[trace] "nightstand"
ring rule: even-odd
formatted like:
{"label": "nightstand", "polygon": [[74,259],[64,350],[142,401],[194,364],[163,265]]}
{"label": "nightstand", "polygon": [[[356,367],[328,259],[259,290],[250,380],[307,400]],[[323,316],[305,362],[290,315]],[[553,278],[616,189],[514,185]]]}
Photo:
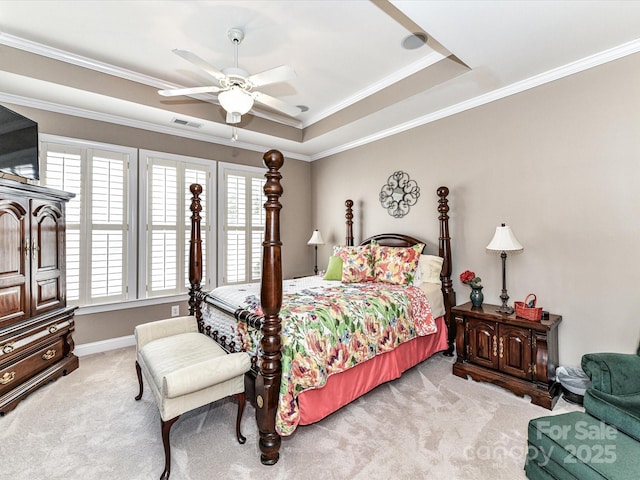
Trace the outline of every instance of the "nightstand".
{"label": "nightstand", "polygon": [[456,344],[457,360],[453,367],[453,374],[463,378],[468,376],[477,381],[485,381],[501,386],[520,396],[529,395],[532,403],[552,410],[560,395],[561,391],[560,384],[555,381],[555,372],[558,362],[558,326],[562,320],[562,316],[551,314],[548,319],[540,321],[531,321],[511,315],[503,314],[496,311],[500,306],[485,304],[481,307],[475,307],[470,302],[451,308],[456,324]]}

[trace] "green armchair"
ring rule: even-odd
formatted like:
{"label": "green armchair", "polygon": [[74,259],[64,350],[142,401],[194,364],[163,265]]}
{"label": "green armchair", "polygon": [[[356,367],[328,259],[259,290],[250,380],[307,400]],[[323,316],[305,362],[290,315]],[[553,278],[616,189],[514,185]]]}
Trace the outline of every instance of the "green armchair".
{"label": "green armchair", "polygon": [[528,435],[528,449],[525,467],[526,476],[532,480],[563,480],[590,479],[625,480],[639,478],[637,462],[640,457],[640,345],[636,354],[604,353],[585,354],[582,359],[582,368],[591,380],[591,387],[586,390],[583,403],[585,410],[534,419],[529,422]]}
{"label": "green armchair", "polygon": [[636,354],[607,353],[585,354],[582,359],[582,367],[586,374],[591,377],[592,387],[585,392],[584,405],[586,412],[636,439],[640,442],[640,346]]}
{"label": "green armchair", "polygon": [[633,393],[640,393],[640,345],[636,354],[606,353],[599,353],[585,354],[582,358],[582,369],[591,378],[592,386],[594,389],[607,394],[618,395],[623,395]]}

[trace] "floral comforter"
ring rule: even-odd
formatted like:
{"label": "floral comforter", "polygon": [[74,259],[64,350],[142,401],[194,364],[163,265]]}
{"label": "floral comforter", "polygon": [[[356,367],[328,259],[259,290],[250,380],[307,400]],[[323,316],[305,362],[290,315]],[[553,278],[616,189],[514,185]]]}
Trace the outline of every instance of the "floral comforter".
{"label": "floral comforter", "polygon": [[[426,295],[420,288],[370,282],[354,284],[338,284],[327,288],[305,289],[298,293],[284,294],[280,317],[282,321],[282,377],[276,423],[276,431],[283,436],[290,435],[298,425],[299,413],[296,396],[305,390],[322,387],[330,375],[341,372],[379,354],[393,350],[396,346],[417,336],[433,334],[437,329]],[[248,332],[245,323],[238,323],[238,331],[245,351],[255,351],[260,337]],[[250,294],[245,300],[244,308],[261,315],[259,297]]]}

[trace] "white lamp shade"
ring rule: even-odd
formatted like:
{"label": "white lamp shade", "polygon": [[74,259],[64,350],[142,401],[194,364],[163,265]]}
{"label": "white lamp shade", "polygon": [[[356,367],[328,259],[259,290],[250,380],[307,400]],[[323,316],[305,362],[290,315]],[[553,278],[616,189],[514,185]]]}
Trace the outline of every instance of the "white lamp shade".
{"label": "white lamp shade", "polygon": [[520,244],[511,230],[511,228],[502,223],[502,226],[497,227],[493,238],[486,248],[493,251],[521,251],[524,247]]}
{"label": "white lamp shade", "polygon": [[252,96],[237,86],[233,86],[228,90],[218,93],[218,100],[220,104],[227,112],[234,113],[241,115],[245,114],[252,108],[254,101]]}
{"label": "white lamp shade", "polygon": [[324,241],[321,234],[319,230],[315,229],[311,237],[307,243],[309,245],[323,245]]}

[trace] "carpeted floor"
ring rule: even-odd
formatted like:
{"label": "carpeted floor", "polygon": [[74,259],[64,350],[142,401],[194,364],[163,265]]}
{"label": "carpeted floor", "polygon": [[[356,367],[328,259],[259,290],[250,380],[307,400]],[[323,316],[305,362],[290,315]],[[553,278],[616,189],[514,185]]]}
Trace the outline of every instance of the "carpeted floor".
{"label": "carpeted floor", "polygon": [[[245,411],[242,430],[248,441],[242,446],[235,441],[234,426],[236,403],[225,401],[185,414],[173,427],[171,437],[173,457],[171,480],[252,479],[431,479],[516,480],[525,478],[523,468],[526,451],[526,430],[528,419],[579,409],[561,399],[551,412],[498,387],[459,378],[451,374],[452,360],[439,354],[404,374],[396,381],[383,385],[317,424],[298,428],[294,435],[283,439],[280,462],[269,468],[260,464],[253,408],[249,405]],[[158,479],[163,469],[163,454],[158,411],[148,390],[139,402],[133,401],[137,391],[134,348],[126,348],[80,358],[80,369],[35,392],[0,420],[0,479],[51,480]]]}

